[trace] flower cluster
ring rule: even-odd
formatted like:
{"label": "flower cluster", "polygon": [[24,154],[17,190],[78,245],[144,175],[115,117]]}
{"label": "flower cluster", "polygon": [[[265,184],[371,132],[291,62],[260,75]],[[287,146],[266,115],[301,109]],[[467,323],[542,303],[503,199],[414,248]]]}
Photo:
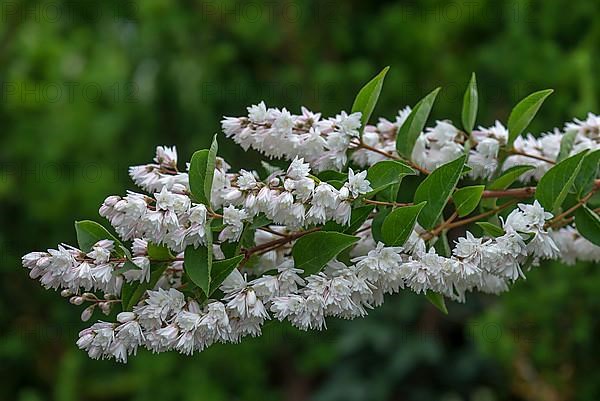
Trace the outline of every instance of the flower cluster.
{"label": "flower cluster", "polygon": [[[120,303],[122,309],[114,323],[98,321],[80,333],[77,345],[93,358],[112,358],[123,363],[141,347],[153,352],[176,351],[190,356],[215,343],[237,342],[247,335],[260,336],[262,325],[269,319],[286,320],[299,329],[325,329],[327,317],[353,319],[384,303],[384,295],[407,289],[419,293],[436,293],[463,303],[467,292],[503,293],[530,268],[544,259],[559,259],[569,264],[579,260],[600,261],[600,248],[578,233],[568,213],[583,205],[593,194],[575,204],[572,210],[553,216],[538,202],[509,201],[487,212],[457,221],[458,209],[444,220],[442,204],[436,228],[400,221],[409,239],[398,243],[385,239],[381,232],[392,209],[415,204],[399,204],[394,191],[385,191],[400,182],[392,179],[381,187],[369,181],[387,179],[364,169],[388,159],[403,161],[426,175],[467,153],[468,179],[488,182],[513,165],[531,165],[535,168],[520,177],[522,181],[538,180],[557,160],[565,134],[574,137],[570,154],[599,147],[600,119],[590,114],[587,120],[567,124],[564,130],[544,135],[519,137],[510,150],[508,130],[498,121],[490,128],[480,127],[468,135],[444,119],[418,135],[409,161],[396,153],[397,134],[411,113],[410,107],[400,111],[394,122],[379,118],[378,124],[361,127],[361,113],[341,113],[327,120],[305,108],[296,116],[285,109],[267,108],[263,102],[248,108],[247,117],[225,117],[222,122],[223,132],[245,149],[255,149],[268,156],[288,160],[286,169],[271,168],[265,175],[246,170],[233,171],[226,161],[214,155],[214,169],[203,202],[190,183],[194,161],[180,172],[176,148],[158,146],[153,163],[129,168],[130,177],[143,190],[106,198],[98,213],[108,221],[121,239],[112,236],[99,225],[93,227],[93,240],[80,241],[79,249],[65,244],[44,252],[33,252],[23,256],[23,266],[47,288],[59,289],[75,306],[90,302],[81,315],[83,320],[90,319],[96,307],[107,314]],[[342,241],[354,236],[343,254],[338,251],[314,270],[305,272],[296,265],[295,247],[305,236],[320,232],[335,233]],[[435,242],[445,240],[446,231],[498,214],[508,208],[496,221],[495,233],[476,237],[473,230],[457,230],[451,251],[436,253]],[[202,268],[189,262],[188,253],[203,251],[218,268],[237,262],[216,281],[207,283],[189,270]],[[335,179],[321,177],[321,171],[333,169]],[[131,252],[120,240],[133,242]],[[215,269],[210,280],[222,274]],[[320,256],[322,249],[310,250]]]}
{"label": "flower cluster", "polygon": [[361,125],[361,113],[353,113],[349,115],[344,111],[332,118],[322,119],[320,113],[314,113],[303,107],[301,115],[293,115],[287,109],[267,108],[264,102],[248,107],[248,117],[227,117],[222,120],[223,132],[246,150],[251,148],[259,151],[267,156],[290,159],[301,157],[311,164],[318,171],[333,169],[341,170],[347,162],[347,152],[352,144],[352,140],[359,137],[359,129]]}

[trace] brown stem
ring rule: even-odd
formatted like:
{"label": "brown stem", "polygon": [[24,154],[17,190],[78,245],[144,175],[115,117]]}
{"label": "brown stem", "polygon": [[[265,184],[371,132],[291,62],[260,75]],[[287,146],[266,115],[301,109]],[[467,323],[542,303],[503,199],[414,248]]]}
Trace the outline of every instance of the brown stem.
{"label": "brown stem", "polygon": [[553,227],[558,223],[559,223],[565,218],[582,206],[597,192],[600,188],[596,182],[596,186],[586,195],[582,198],[574,205],[565,211],[559,214],[545,224],[545,227]]}
{"label": "brown stem", "polygon": [[475,222],[482,219],[493,215],[517,203],[517,200],[512,200],[505,203],[500,206],[490,210],[474,216],[457,221],[448,225],[446,228],[448,230],[468,224]]}
{"label": "brown stem", "polygon": [[534,195],[537,187],[524,187],[522,188],[517,188],[502,190],[485,190],[482,195],[482,198],[502,198],[506,197],[523,198],[528,198]]}
{"label": "brown stem", "polygon": [[417,164],[407,159],[400,157],[389,152],[384,151],[368,145],[362,142],[357,144],[357,149],[365,149],[392,159],[405,162],[413,168],[426,175],[431,173]]}
{"label": "brown stem", "polygon": [[526,157],[542,161],[551,164],[555,164],[557,163],[553,160],[539,156],[530,154],[520,151],[516,149],[513,149],[508,152],[514,155],[517,155]]}
{"label": "brown stem", "polygon": [[270,250],[295,240],[307,234],[321,230],[321,227],[316,227],[308,230],[290,234],[282,238],[272,241],[250,248],[246,249],[242,249],[242,251],[245,255],[245,260],[247,260],[254,254],[266,250]]}
{"label": "brown stem", "polygon": [[390,206],[397,207],[410,206],[414,204],[412,203],[405,203],[389,202],[372,200],[368,199],[364,199],[364,202],[368,204],[378,205],[383,206]]}

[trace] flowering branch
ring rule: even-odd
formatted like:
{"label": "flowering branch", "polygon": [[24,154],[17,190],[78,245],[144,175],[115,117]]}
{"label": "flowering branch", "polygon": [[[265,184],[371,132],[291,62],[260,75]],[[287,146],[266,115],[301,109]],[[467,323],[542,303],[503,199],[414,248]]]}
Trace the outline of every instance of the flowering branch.
{"label": "flowering branch", "polygon": [[[222,133],[246,150],[252,148],[268,157],[288,160],[286,170],[266,165],[267,174],[244,170],[235,171],[218,155],[218,141],[194,154],[186,170],[179,170],[176,148],[158,146],[153,163],[129,168],[129,175],[141,191],[106,197],[98,213],[110,223],[116,235],[93,221],[76,222],[78,247],[61,244],[55,249],[27,254],[21,260],[31,276],[47,288],[57,289],[75,305],[91,302],[80,315],[87,322],[97,309],[108,315],[115,308],[121,308],[114,323],[99,321],[81,332],[77,344],[93,358],[113,358],[123,363],[141,347],[157,352],[174,350],[189,355],[218,342],[237,342],[247,335],[258,336],[266,319],[288,320],[301,330],[324,329],[327,317],[357,318],[383,302],[385,295],[407,290],[439,297],[464,302],[468,292],[503,293],[524,274],[521,266],[531,260],[558,259],[570,264],[577,260],[600,260],[600,218],[591,208],[573,218],[571,214],[588,203],[600,186],[596,174],[600,144],[594,133],[600,129],[600,117],[590,114],[586,120],[568,123],[563,131],[547,135],[521,137],[522,124],[507,129],[500,123],[474,129],[476,107],[469,107],[475,97],[466,96],[463,130],[446,120],[425,128],[437,91],[432,92],[414,107],[401,109],[394,120],[379,119],[376,125],[366,124],[386,71],[359,92],[353,113],[342,112],[328,119],[303,107],[299,116],[261,103],[248,107],[248,116],[223,118]],[[430,242],[435,238],[447,239],[448,231],[487,219],[507,210],[500,227],[487,222],[487,234],[478,239],[468,231],[452,245],[449,255],[438,255]],[[545,210],[561,210],[567,189],[582,193],[591,185],[594,189],[556,217]],[[510,198],[502,205],[472,216],[482,199]],[[535,107],[515,107],[511,121],[532,121]],[[402,183],[403,176],[421,172],[416,190]],[[529,187],[490,190],[483,189],[499,182],[506,188],[518,180]],[[449,200],[455,205],[451,216],[438,225]],[[397,203],[398,191],[413,202]],[[532,204],[516,202],[536,196]],[[538,93],[526,103],[540,102]]]}

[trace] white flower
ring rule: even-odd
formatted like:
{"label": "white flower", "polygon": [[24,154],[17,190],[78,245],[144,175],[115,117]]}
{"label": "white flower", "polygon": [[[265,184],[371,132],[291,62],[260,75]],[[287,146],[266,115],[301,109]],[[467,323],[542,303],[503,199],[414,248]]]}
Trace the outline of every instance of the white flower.
{"label": "white flower", "polygon": [[308,163],[304,163],[304,159],[296,156],[289,166],[287,172],[287,177],[288,177],[294,180],[299,180],[305,177],[307,177],[310,172],[310,166]]}
{"label": "white flower", "polygon": [[350,168],[348,174],[348,181],[345,185],[349,190],[353,198],[355,198],[362,194],[369,193],[372,189],[370,183],[366,178],[367,174],[367,171],[363,171],[357,174]]}

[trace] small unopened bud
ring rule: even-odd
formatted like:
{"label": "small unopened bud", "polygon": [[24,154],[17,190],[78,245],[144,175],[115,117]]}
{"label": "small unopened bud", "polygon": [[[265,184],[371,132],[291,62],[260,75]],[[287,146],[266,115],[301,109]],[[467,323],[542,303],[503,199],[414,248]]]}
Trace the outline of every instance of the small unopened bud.
{"label": "small unopened bud", "polygon": [[95,304],[94,304],[83,310],[83,311],[81,314],[81,319],[83,322],[87,322],[91,317],[93,313],[95,306]]}
{"label": "small unopened bud", "polygon": [[111,309],[111,304],[107,302],[100,302],[98,305],[103,313],[106,315],[107,315],[110,313]]}
{"label": "small unopened bud", "polygon": [[61,294],[61,296],[66,298],[71,296],[73,295],[72,291],[68,289],[63,289],[65,290],[62,290],[60,294]]}
{"label": "small unopened bud", "polygon": [[125,323],[134,320],[136,317],[135,313],[131,312],[122,312],[117,315],[117,321],[120,323]]}
{"label": "small unopened bud", "polygon": [[78,296],[73,296],[75,297],[71,297],[69,301],[70,301],[71,304],[76,305],[82,305],[84,301],[84,300],[82,297]]}
{"label": "small unopened bud", "polygon": [[97,299],[96,295],[92,293],[87,292],[80,295],[85,299]]}
{"label": "small unopened bud", "polygon": [[280,182],[279,178],[275,177],[269,181],[269,186],[274,187],[278,186],[280,183]]}

